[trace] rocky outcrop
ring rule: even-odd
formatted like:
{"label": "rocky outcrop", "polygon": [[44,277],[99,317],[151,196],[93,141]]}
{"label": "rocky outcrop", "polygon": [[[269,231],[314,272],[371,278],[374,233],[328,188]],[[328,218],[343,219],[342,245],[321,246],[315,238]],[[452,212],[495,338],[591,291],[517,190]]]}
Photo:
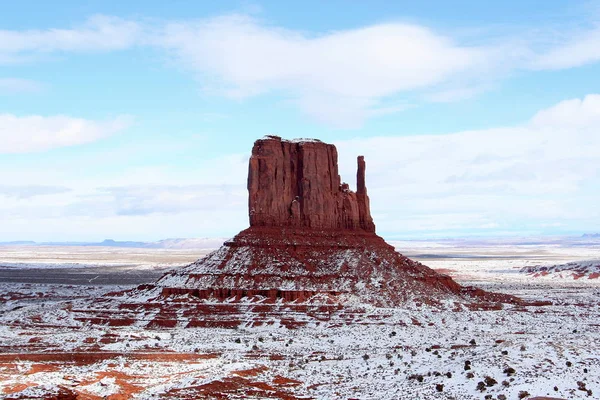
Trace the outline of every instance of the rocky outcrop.
{"label": "rocky outcrop", "polygon": [[516,302],[516,298],[504,295],[490,296],[485,292],[463,288],[453,280],[403,256],[375,233],[366,186],[366,166],[364,157],[358,156],[356,192],[351,191],[339,177],[336,146],[316,140],[285,140],[275,136],[268,136],[255,142],[250,159],[248,179],[250,227],[237,235],[218,250],[195,263],[167,274],[157,282],[157,289],[162,298],[177,296],[221,302],[260,301],[267,303],[282,301],[302,304],[316,299],[324,304],[367,303],[378,306],[393,307],[412,301],[424,304],[435,304],[452,299],[461,304]]}
{"label": "rocky outcrop", "polygon": [[250,159],[248,181],[250,226],[283,227],[301,227],[314,229],[363,230],[367,232],[375,232],[375,227],[370,212],[365,180],[365,163],[363,156],[358,157],[357,183],[357,192],[350,191],[348,184],[342,183],[338,172],[337,153],[335,146],[316,140],[304,140],[288,141],[276,136],[268,136],[255,142]]}

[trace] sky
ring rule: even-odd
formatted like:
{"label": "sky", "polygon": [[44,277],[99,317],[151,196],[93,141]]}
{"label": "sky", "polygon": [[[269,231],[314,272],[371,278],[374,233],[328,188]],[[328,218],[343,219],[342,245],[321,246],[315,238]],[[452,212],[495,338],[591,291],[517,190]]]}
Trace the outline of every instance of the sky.
{"label": "sky", "polygon": [[497,2],[467,1],[306,1],[298,2],[107,0],[0,1],[0,241],[27,240],[43,241],[154,240],[177,237],[228,237],[248,226],[246,178],[248,157],[254,140],[270,133],[287,138],[312,137],[337,145],[342,179],[354,186],[356,155],[364,155],[367,163],[367,185],[378,233],[387,238],[413,239],[476,236],[576,235],[600,231],[600,5],[595,1],[526,0]]}

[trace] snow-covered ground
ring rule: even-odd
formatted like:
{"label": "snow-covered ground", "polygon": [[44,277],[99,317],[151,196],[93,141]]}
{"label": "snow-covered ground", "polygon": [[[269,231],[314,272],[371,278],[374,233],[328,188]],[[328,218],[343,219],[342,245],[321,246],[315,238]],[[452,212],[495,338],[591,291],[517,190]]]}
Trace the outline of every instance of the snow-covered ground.
{"label": "snow-covered ground", "polygon": [[98,247],[48,246],[0,246],[0,268],[88,268],[114,266],[138,269],[160,269],[171,268],[188,264],[210,252],[212,249],[156,249],[130,248]]}
{"label": "snow-covered ground", "polygon": [[562,264],[528,266],[523,268],[521,272],[539,279],[554,280],[567,280],[571,279],[576,280],[582,279],[584,280],[596,279],[600,278],[600,259],[591,260],[575,261]]}
{"label": "snow-covered ground", "polygon": [[[334,314],[328,319],[309,318],[309,325],[289,330],[275,321],[270,325],[252,326],[251,319],[234,329],[210,328],[149,329],[133,325],[128,327],[85,325],[73,319],[70,311],[89,304],[89,299],[116,289],[112,287],[0,283],[0,392],[7,398],[23,394],[67,390],[95,398],[205,398],[210,393],[220,393],[225,398],[255,398],[398,399],[484,399],[513,399],[546,396],[568,399],[600,398],[600,285],[597,279],[539,279],[523,271],[523,266],[558,265],[597,258],[599,248],[566,248],[558,246],[482,246],[464,247],[420,244],[411,248],[404,243],[396,244],[400,251],[456,278],[462,283],[473,284],[486,289],[514,294],[529,300],[549,300],[553,305],[538,307],[508,306],[498,311],[456,311],[412,305],[399,309],[362,308],[354,324]],[[118,260],[152,259],[156,252],[139,256],[123,253]],[[103,260],[104,255],[89,254],[91,260]]]}

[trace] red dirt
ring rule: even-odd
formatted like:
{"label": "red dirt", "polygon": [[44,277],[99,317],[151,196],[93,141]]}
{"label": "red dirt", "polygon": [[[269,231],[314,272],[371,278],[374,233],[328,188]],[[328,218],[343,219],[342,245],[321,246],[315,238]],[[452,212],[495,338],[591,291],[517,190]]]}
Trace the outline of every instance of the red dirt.
{"label": "red dirt", "polygon": [[171,399],[223,399],[246,398],[276,399],[287,400],[300,400],[296,396],[270,385],[265,382],[256,382],[240,377],[230,377],[220,380],[214,381],[201,385],[189,387],[182,389],[172,389],[161,397]]}
{"label": "red dirt", "polygon": [[268,370],[269,369],[265,366],[261,366],[250,369],[233,371],[232,374],[242,377],[251,377],[256,376]]}
{"label": "red dirt", "polygon": [[297,386],[302,384],[302,382],[300,381],[288,378],[278,375],[276,375],[273,380],[273,384],[279,386],[285,386],[292,387]]}
{"label": "red dirt", "polygon": [[26,383],[22,384],[17,384],[9,386],[4,387],[3,392],[4,394],[8,394],[15,393],[22,391],[28,388],[28,387],[35,386],[35,384],[33,383]]}

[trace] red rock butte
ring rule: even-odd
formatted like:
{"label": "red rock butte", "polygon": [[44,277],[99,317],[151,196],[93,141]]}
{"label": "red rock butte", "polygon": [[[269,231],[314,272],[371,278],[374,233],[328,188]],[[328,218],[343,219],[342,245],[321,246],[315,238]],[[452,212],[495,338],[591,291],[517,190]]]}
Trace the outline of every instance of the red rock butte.
{"label": "red rock butte", "polygon": [[358,156],[356,193],[339,178],[336,146],[312,139],[285,140],[275,136],[267,136],[255,142],[249,162],[248,186],[250,227],[225,243],[221,248],[192,264],[165,274],[156,284],[163,298],[186,295],[191,298],[233,302],[252,300],[271,302],[282,300],[288,302],[364,303],[386,307],[394,307],[410,301],[432,304],[452,299],[461,304],[496,304],[500,302],[517,302],[516,298],[461,286],[448,276],[437,273],[431,269],[400,254],[375,233],[375,226],[371,217],[366,185],[366,165],[363,156]]}
{"label": "red rock butte", "polygon": [[365,181],[365,162],[362,156],[358,156],[357,183],[357,192],[350,191],[349,185],[342,183],[338,172],[337,151],[334,145],[324,143],[317,140],[305,140],[287,141],[275,136],[268,136],[255,142],[250,159],[248,179],[250,226],[297,227],[316,229],[355,230],[359,229],[369,232],[375,232],[375,226],[371,216]]}

